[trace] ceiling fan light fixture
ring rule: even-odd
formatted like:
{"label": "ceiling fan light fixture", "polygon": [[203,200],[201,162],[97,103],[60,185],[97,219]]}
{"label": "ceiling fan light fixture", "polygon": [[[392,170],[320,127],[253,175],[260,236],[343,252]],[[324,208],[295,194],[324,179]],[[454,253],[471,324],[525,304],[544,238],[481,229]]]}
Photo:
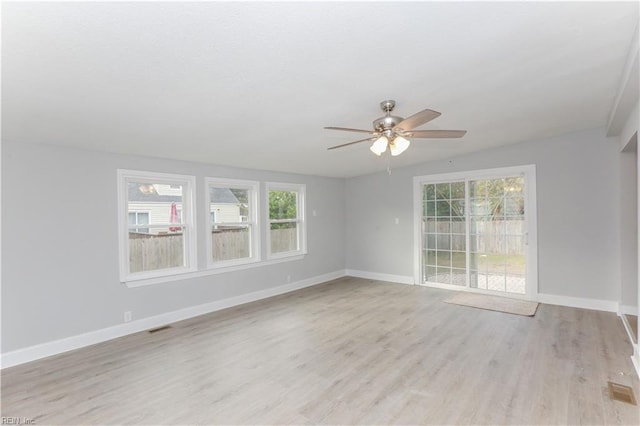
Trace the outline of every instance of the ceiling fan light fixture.
{"label": "ceiling fan light fixture", "polygon": [[403,152],[409,147],[410,143],[410,141],[400,136],[396,136],[396,138],[389,144],[390,146],[391,155],[394,156],[400,155]]}
{"label": "ceiling fan light fixture", "polygon": [[370,148],[371,151],[378,156],[379,156],[386,151],[388,143],[388,140],[386,136],[382,136],[376,140],[372,145]]}

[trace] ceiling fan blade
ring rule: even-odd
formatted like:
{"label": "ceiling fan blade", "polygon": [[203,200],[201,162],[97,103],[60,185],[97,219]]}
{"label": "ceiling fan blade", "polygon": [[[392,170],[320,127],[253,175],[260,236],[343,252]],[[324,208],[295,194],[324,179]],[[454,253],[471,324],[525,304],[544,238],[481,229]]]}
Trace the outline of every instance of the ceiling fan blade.
{"label": "ceiling fan blade", "polygon": [[350,128],[338,127],[334,127],[330,126],[332,127],[324,127],[324,129],[335,130],[345,131],[358,132],[363,133],[376,134],[377,132],[370,130],[358,129]]}
{"label": "ceiling fan blade", "polygon": [[460,138],[464,136],[467,132],[466,130],[420,130],[416,131],[407,132],[407,137],[420,138]]}
{"label": "ceiling fan blade", "polygon": [[396,125],[395,128],[401,129],[403,131],[408,131],[412,129],[428,122],[440,116],[442,113],[428,109],[425,109],[405,119]]}
{"label": "ceiling fan blade", "polygon": [[347,146],[358,143],[375,140],[378,137],[370,137],[372,138],[368,138],[355,141],[339,145],[328,148],[328,150],[331,150]]}

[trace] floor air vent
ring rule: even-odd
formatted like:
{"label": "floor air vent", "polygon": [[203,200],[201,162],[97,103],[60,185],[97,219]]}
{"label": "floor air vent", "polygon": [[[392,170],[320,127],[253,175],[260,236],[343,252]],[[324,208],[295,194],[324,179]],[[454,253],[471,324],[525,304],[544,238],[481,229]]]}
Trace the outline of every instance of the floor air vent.
{"label": "floor air vent", "polygon": [[155,333],[169,329],[173,328],[167,324],[166,326],[164,326],[153,329],[148,330],[148,333],[152,334]]}
{"label": "floor air vent", "polygon": [[609,394],[610,399],[627,403],[634,405],[637,405],[633,390],[631,387],[611,382],[608,382],[608,386]]}

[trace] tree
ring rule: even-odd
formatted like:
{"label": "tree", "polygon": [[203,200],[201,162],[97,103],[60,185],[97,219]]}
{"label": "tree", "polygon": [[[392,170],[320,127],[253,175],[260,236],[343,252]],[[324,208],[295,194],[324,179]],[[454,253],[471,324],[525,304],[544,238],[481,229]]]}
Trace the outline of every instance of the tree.
{"label": "tree", "polygon": [[[296,192],[290,191],[269,191],[269,217],[271,220],[286,219],[297,219],[297,196]],[[272,224],[272,229],[286,228],[288,224],[284,223]]]}

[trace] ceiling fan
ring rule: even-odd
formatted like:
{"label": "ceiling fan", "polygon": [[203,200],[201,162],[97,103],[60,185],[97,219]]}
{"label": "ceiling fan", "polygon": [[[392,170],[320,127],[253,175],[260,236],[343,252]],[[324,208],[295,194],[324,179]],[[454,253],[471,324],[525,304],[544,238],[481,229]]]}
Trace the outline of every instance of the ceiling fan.
{"label": "ceiling fan", "polygon": [[392,156],[397,156],[406,150],[410,146],[410,141],[406,138],[461,138],[466,134],[466,130],[413,130],[414,128],[422,125],[440,116],[441,113],[428,109],[423,110],[405,119],[405,118],[390,115],[395,106],[395,100],[385,100],[380,103],[380,108],[385,112],[385,116],[372,121],[374,130],[369,130],[339,127],[323,127],[326,129],[365,133],[372,135],[367,138],[327,148],[330,150],[368,141],[375,141],[370,148],[373,153],[379,156],[386,151],[388,145]]}

